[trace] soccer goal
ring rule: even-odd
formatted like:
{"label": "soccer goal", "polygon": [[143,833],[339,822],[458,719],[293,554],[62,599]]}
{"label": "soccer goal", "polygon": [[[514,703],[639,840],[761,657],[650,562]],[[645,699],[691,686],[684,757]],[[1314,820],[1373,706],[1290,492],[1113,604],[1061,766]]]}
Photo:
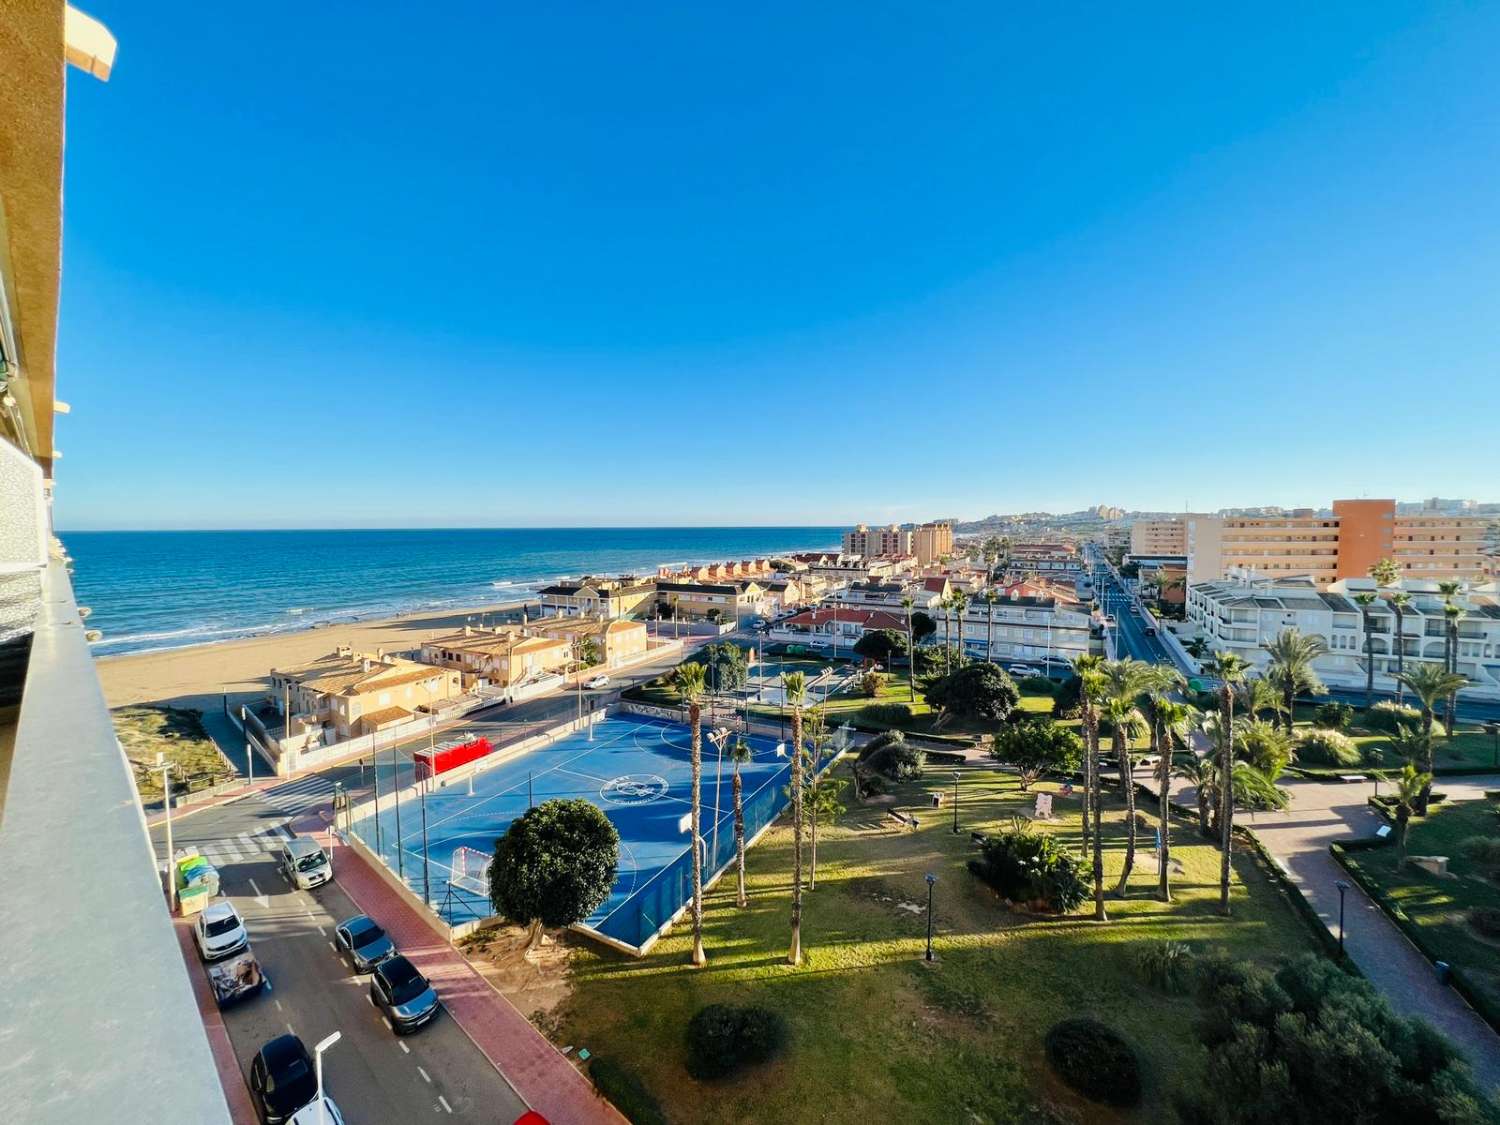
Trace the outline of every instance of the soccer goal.
{"label": "soccer goal", "polygon": [[487,898],[490,892],[489,883],[489,870],[494,855],[466,846],[460,846],[454,850],[452,857],[452,874],[449,881],[452,886]]}

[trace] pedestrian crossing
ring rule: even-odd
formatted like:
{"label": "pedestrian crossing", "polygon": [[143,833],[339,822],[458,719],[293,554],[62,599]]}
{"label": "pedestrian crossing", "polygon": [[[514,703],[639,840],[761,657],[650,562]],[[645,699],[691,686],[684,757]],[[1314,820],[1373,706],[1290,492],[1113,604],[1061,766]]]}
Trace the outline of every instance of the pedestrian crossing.
{"label": "pedestrian crossing", "polygon": [[313,774],[294,781],[265,790],[260,795],[268,804],[289,816],[299,816],[319,806],[331,804],[335,788],[331,780],[321,775]]}
{"label": "pedestrian crossing", "polygon": [[281,842],[293,837],[293,833],[284,823],[252,832],[243,832],[231,837],[184,841],[183,845],[196,848],[200,854],[216,867],[231,863],[254,861],[274,852]]}

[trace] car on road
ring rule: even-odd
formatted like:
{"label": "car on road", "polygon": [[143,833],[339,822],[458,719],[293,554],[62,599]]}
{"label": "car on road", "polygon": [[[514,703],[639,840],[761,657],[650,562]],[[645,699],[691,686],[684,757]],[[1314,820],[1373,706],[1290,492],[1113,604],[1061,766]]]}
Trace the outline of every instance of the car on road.
{"label": "car on road", "polygon": [[1149,637],[1157,636],[1157,627],[1154,625],[1148,625],[1145,630],[1145,634]]}
{"label": "car on road", "polygon": [[316,1100],[318,1093],[314,1062],[299,1037],[287,1033],[265,1043],[256,1055],[250,1068],[250,1088],[257,1112],[264,1125],[286,1125],[299,1110]]}
{"label": "car on road", "polygon": [[1035,677],[1041,675],[1040,671],[1032,666],[1024,664],[1011,665],[1009,670],[1011,677]]}
{"label": "car on road", "polygon": [[243,920],[232,903],[222,901],[211,903],[200,912],[193,926],[193,933],[202,961],[215,962],[244,951],[248,946],[248,935]]}
{"label": "car on road", "polygon": [[598,689],[606,687],[610,685],[610,678],[606,675],[600,674],[592,677],[585,682],[585,686],[590,689]]}
{"label": "car on road", "polygon": [[299,1110],[289,1120],[287,1125],[344,1125],[344,1120],[336,1104],[331,1097],[325,1094],[320,1098],[315,1097],[313,1101]]}
{"label": "car on road", "polygon": [[371,971],[374,967],[397,953],[395,944],[386,932],[372,919],[365,915],[357,915],[338,924],[335,931],[336,944],[349,960],[355,971],[361,973]]}
{"label": "car on road", "polygon": [[1110,628],[1117,628],[1117,618],[1112,614],[1105,616],[1105,625]]}
{"label": "car on road", "polygon": [[286,880],[299,889],[311,889],[329,881],[332,873],[328,858],[322,847],[309,837],[295,837],[283,842],[278,851],[278,866]]}
{"label": "car on road", "polygon": [[1130,607],[1130,613],[1134,616],[1140,616],[1141,612],[1139,605],[1133,604]]}
{"label": "car on road", "polygon": [[438,996],[427,980],[405,956],[397,954],[375,967],[371,975],[370,996],[378,1010],[389,1019],[393,1029],[399,1034],[415,1030],[433,1018],[439,1007]]}

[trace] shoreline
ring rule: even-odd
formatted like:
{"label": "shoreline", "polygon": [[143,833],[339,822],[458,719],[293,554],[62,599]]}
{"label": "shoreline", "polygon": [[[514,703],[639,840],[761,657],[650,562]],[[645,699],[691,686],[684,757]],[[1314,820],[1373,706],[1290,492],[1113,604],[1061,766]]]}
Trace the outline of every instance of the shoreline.
{"label": "shoreline", "polygon": [[247,698],[266,690],[266,678],[271,668],[306,663],[345,645],[362,650],[403,651],[433,637],[462,627],[471,615],[513,612],[533,602],[515,600],[467,607],[413,612],[385,617],[327,624],[261,636],[95,657],[94,664],[110,709],[136,704],[168,705],[203,710],[218,709],[224,695]]}

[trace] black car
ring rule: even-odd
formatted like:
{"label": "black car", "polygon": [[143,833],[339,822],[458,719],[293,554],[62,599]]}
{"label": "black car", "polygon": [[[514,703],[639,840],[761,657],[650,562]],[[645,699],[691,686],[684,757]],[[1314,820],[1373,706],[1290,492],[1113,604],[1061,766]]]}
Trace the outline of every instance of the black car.
{"label": "black car", "polygon": [[336,929],[336,941],[339,948],[349,959],[356,972],[368,972],[376,965],[397,953],[394,943],[382,928],[368,916],[359,915],[339,923]]}
{"label": "black car", "polygon": [[375,1005],[389,1020],[394,1030],[399,1033],[415,1030],[433,1018],[439,1007],[438,995],[426,979],[405,956],[396,955],[377,965],[371,975],[370,996]]}
{"label": "black car", "polygon": [[318,1093],[313,1060],[300,1039],[287,1033],[264,1044],[251,1063],[250,1086],[259,1116],[266,1125],[281,1125],[300,1109],[313,1101]]}

